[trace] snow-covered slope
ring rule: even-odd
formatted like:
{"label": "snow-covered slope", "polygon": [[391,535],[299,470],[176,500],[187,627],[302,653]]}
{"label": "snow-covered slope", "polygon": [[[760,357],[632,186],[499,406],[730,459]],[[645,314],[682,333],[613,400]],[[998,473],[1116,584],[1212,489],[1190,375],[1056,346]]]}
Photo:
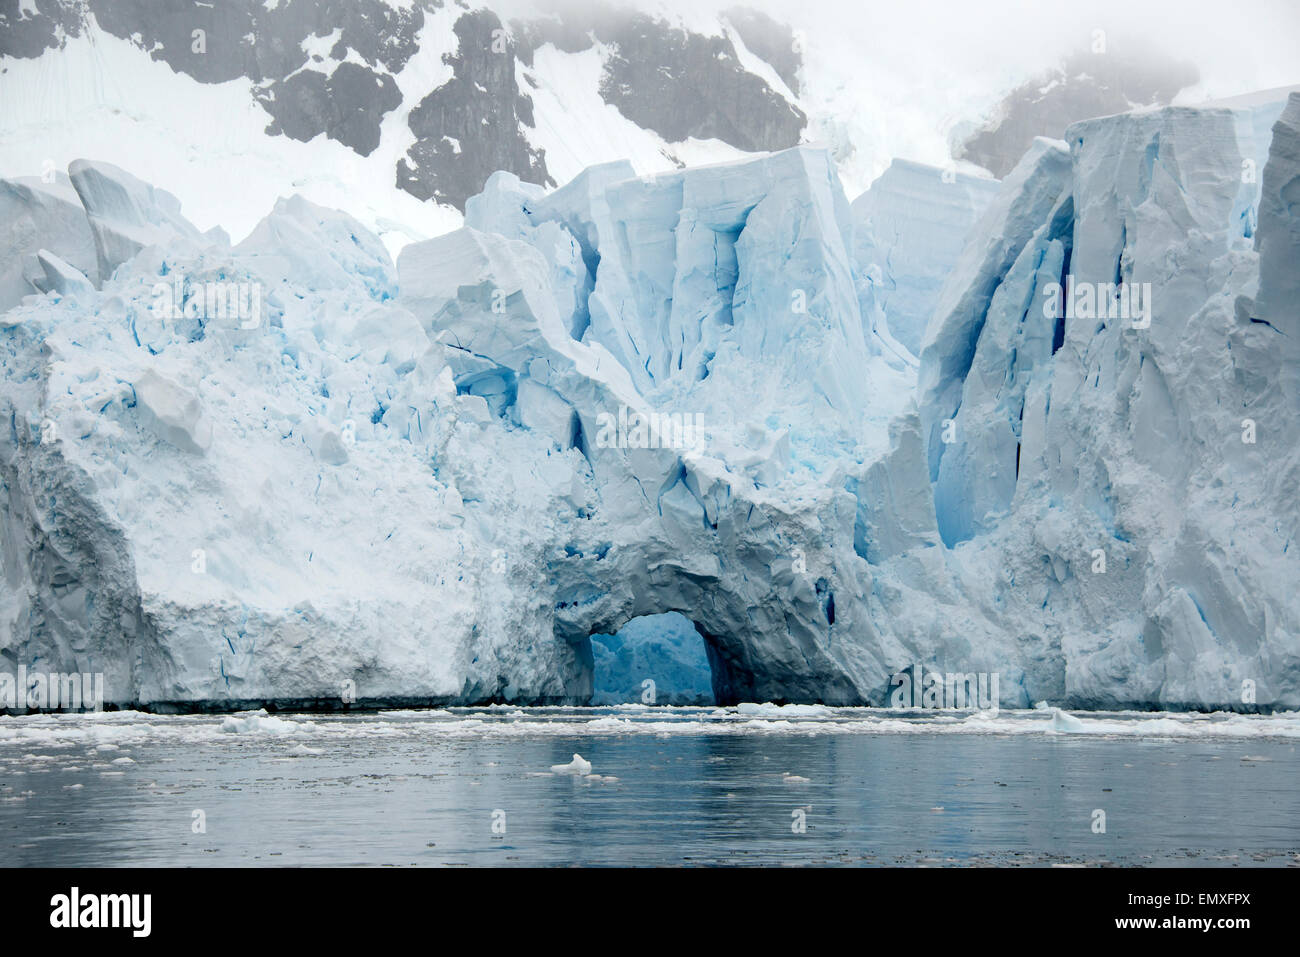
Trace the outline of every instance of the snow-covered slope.
{"label": "snow-covered slope", "polygon": [[[552,9],[504,2],[473,5],[441,0],[359,0],[342,6],[318,0],[231,0],[220,5],[174,5],[163,12],[150,0],[46,0],[0,9],[0,175],[55,174],[75,158],[92,155],[128,169],[179,197],[200,229],[222,226],[242,239],[277,198],[297,193],[318,203],[350,210],[394,252],[407,243],[458,227],[464,203],[499,168],[548,186],[567,181],[589,165],[616,159],[629,161],[642,174],[793,146],[800,141],[806,120],[782,74],[797,85],[790,27],[750,10],[685,19],[649,4],[589,4],[558,15]],[[747,47],[746,38],[780,66],[780,70]]]}
{"label": "snow-covered slope", "polygon": [[[1001,173],[1036,133],[1058,136],[1066,122],[1137,102],[1164,102],[1181,81],[1143,65],[1163,61],[1144,48],[1129,47],[1127,55],[1084,54],[1055,67],[1081,36],[1038,11],[1015,9],[1016,24],[1043,35],[1026,44],[974,12],[916,29],[914,11],[770,0],[679,2],[672,0],[402,0],[225,0],[220,4],[142,0],[15,0],[0,6],[0,176],[52,174],[82,155],[110,161],[177,195],[201,230],[220,225],[240,240],[279,197],[296,193],[325,206],[346,209],[384,240],[390,251],[459,226],[464,203],[498,169],[546,186],[562,185],[590,165],[627,159],[640,175],[728,160],[809,143],[830,149],[850,198],[863,192],[898,157],[949,167],[959,136],[989,116],[1001,122],[969,156]],[[1059,75],[1004,94],[1049,66]],[[1249,89],[1220,82],[1184,95]],[[1233,29],[1264,33],[1249,15]]]}
{"label": "snow-covered slope", "polygon": [[[394,265],[383,243],[354,219],[297,197],[279,202],[239,244],[191,225],[175,198],[106,163],[73,163],[69,181],[87,217],[95,277],[64,189],[5,188],[15,216],[44,230],[15,246],[51,292],[25,299],[0,318],[3,575],[0,645],[6,660],[105,674],[108,700],[159,707],[305,701],[588,701],[596,681],[591,635],[613,635],[636,617],[680,611],[703,637],[717,699],[886,704],[892,675],[919,663],[928,671],[1000,674],[1001,705],[1243,707],[1246,680],[1264,707],[1300,707],[1300,618],[1291,545],[1298,509],[1295,358],[1296,133],[1300,96],[1236,109],[1171,109],[1096,119],[1033,146],[978,219],[941,292],[915,362],[869,310],[871,278],[855,258],[855,222],[829,154],[810,148],[646,177],[624,162],[594,166],[554,191],[499,173],[467,204],[466,227],[404,248]],[[1075,311],[1058,322],[1059,282],[1150,284],[1150,326]]]}

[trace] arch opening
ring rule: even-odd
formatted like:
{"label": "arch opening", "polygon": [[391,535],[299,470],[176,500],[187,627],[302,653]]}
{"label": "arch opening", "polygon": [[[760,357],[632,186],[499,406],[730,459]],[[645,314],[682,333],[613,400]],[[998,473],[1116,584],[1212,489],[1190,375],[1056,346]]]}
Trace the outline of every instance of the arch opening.
{"label": "arch opening", "polygon": [[705,638],[690,619],[677,612],[639,616],[630,620],[614,634],[591,634],[590,641],[592,660],[592,705],[603,706],[634,703],[679,706],[716,704],[713,655],[709,653]]}

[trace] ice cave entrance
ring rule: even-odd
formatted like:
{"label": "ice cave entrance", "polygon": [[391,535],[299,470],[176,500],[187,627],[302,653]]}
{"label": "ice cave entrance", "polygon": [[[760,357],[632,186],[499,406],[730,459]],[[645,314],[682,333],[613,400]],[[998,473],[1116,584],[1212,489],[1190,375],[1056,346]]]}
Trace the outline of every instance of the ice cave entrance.
{"label": "ice cave entrance", "polygon": [[635,617],[614,635],[594,634],[590,638],[594,662],[592,705],[653,703],[660,705],[711,705],[715,703],[710,666],[703,637],[689,619],[676,612]]}

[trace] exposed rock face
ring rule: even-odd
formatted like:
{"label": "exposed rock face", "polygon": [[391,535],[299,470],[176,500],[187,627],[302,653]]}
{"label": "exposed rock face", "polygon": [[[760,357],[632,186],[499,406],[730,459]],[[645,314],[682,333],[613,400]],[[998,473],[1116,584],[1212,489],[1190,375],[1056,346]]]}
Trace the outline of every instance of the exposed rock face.
{"label": "exposed rock face", "polygon": [[266,132],[273,134],[282,133],[305,143],[323,131],[363,155],[368,155],[378,147],[380,140],[379,119],[400,105],[401,97],[394,80],[388,75],[377,75],[361,66],[342,62],[328,78],[313,71],[300,72],[275,83],[261,98],[275,119]]}
{"label": "exposed rock face", "polygon": [[1197,82],[1197,72],[1191,64],[1171,59],[1148,50],[1138,54],[1109,49],[1103,34],[1097,38],[1098,48],[1070,56],[1060,68],[1023,83],[1005,97],[990,120],[964,140],[955,154],[987,169],[1000,178],[1007,176],[1036,136],[1060,138],[1068,124],[1088,118],[1126,112],[1140,106],[1168,105],[1179,91]]}
{"label": "exposed rock face", "polygon": [[[702,637],[715,699],[886,704],[896,672],[998,673],[1004,708],[1046,700],[1073,707],[1300,707],[1300,603],[1291,538],[1300,513],[1293,300],[1296,100],[1236,109],[1169,109],[1076,123],[1062,142],[1037,140],[980,217],[938,298],[916,368],[863,307],[864,277],[853,256],[855,222],[827,154],[804,147],[749,161],[638,179],[624,163],[596,166],[554,192],[499,174],[470,203],[467,227],[405,248],[396,263],[356,220],[296,198],[284,201],[238,246],[192,229],[169,196],[106,164],[73,164],[102,272],[88,290],[59,253],[36,257],[48,289],[0,317],[0,529],[0,653],[6,661],[105,674],[107,701],[162,707],[367,702],[589,701],[595,686],[593,635],[611,636],[639,617],[679,611]],[[178,312],[156,309],[159,284],[254,285],[262,294],[256,318],[213,314],[193,295]],[[1136,323],[1072,294],[1119,283],[1150,289]],[[51,241],[70,234],[56,217]]]}
{"label": "exposed rock face", "polygon": [[456,21],[457,55],[445,59],[454,70],[454,78],[426,95],[411,112],[408,125],[418,139],[398,165],[397,185],[422,199],[436,198],[463,209],[465,200],[483,188],[484,171],[507,170],[528,181],[553,185],[546,172],[544,154],[530,147],[520,128],[534,125],[531,100],[519,88],[516,81],[516,52],[495,14],[485,9],[463,15]]}
{"label": "exposed rock face", "polygon": [[382,117],[401,102],[393,78],[419,48],[416,36],[425,19],[422,4],[404,10],[379,0],[338,3],[325,0],[290,0],[270,6],[257,0],[161,7],[146,0],[57,0],[39,5],[35,16],[7,12],[4,21],[5,55],[30,57],[61,44],[67,36],[80,36],[90,17],[110,35],[132,39],[150,56],[203,83],[218,83],[240,78],[252,80],[255,97],[273,118],[268,130],[306,141],[323,133],[366,156],[378,144]]}
{"label": "exposed rock face", "polygon": [[[614,21],[608,33],[595,35],[613,47],[601,88],[602,97],[639,125],[658,132],[668,141],[717,138],[746,151],[765,151],[797,145],[806,120],[802,112],[769,88],[763,80],[741,68],[734,46],[727,38],[695,35],[645,16]],[[711,90],[711,95],[701,102],[699,90]]]}
{"label": "exposed rock face", "polygon": [[725,11],[724,18],[733,27],[748,50],[772,66],[784,83],[795,93],[800,93],[799,70],[802,64],[798,38],[790,27],[775,20],[762,12],[739,6]]}
{"label": "exposed rock face", "polygon": [[[204,84],[248,79],[255,102],[269,115],[266,133],[308,142],[321,134],[366,157],[381,147],[386,118],[396,112],[416,141],[399,152],[393,174],[398,187],[423,200],[433,199],[461,208],[493,172],[504,169],[532,183],[554,186],[543,151],[529,142],[537,123],[529,90],[520,86],[521,67],[532,65],[536,48],[550,42],[571,53],[602,45],[607,53],[598,94],[631,121],[671,142],[715,138],[744,151],[768,151],[797,145],[805,125],[804,113],[743,64],[730,37],[696,34],[659,18],[613,5],[597,4],[505,23],[489,6],[448,5],[438,0],[399,5],[382,0],[284,0],[275,4],[244,0],[161,9],[147,0],[44,0],[35,12],[0,8],[0,56],[36,57],[89,30],[91,21],[108,34],[131,41],[151,57]],[[757,13],[735,10],[727,19],[755,58],[772,57],[771,66],[794,91],[800,60],[789,29]],[[434,51],[453,74],[430,87],[399,80],[421,53]]]}

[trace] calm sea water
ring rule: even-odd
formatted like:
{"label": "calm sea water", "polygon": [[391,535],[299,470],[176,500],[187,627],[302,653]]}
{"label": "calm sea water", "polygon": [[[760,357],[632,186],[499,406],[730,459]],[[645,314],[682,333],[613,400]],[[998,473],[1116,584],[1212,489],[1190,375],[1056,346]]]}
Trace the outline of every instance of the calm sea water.
{"label": "calm sea water", "polygon": [[[1087,715],[1063,732],[1048,712],[1022,712],[988,716],[766,706],[736,709],[490,709],[333,716],[162,717],[127,712],[85,716],[0,717],[0,857],[9,865],[382,865],[411,866],[556,865],[1063,864],[1300,866],[1300,716]],[[576,753],[592,764],[590,775],[551,771]]]}

